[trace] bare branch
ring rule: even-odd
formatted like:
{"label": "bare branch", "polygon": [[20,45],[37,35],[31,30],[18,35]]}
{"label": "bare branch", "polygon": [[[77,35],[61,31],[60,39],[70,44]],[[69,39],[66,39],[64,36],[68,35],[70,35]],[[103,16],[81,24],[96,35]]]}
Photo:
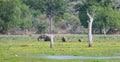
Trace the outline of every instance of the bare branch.
{"label": "bare branch", "polygon": [[93,18],[88,12],[87,10],[87,14],[90,19],[89,21],[93,22]]}

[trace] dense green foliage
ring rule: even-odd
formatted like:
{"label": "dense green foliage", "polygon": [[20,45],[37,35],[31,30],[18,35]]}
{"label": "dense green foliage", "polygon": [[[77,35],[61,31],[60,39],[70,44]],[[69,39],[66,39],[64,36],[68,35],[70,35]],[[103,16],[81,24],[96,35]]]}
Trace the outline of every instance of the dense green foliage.
{"label": "dense green foliage", "polygon": [[86,12],[88,11],[88,12],[92,14],[90,15],[94,15],[93,18],[94,16],[93,28],[96,29],[106,29],[115,28],[119,29],[120,27],[119,28],[120,24],[120,14],[119,16],[120,12],[115,6],[116,5],[112,3],[115,1],[109,0],[83,0],[81,4],[80,3],[75,6],[76,10],[79,11],[79,17],[81,21],[81,23],[84,27],[88,27],[88,23],[87,20],[88,22],[88,17]]}
{"label": "dense green foliage", "polygon": [[0,0],[0,31],[4,32],[11,28],[14,28],[12,27],[17,26],[18,22],[20,19],[21,14],[20,7],[20,2],[19,2],[15,0],[9,1],[11,0]]}
{"label": "dense green foliage", "polygon": [[4,33],[8,33],[6,32],[9,31],[11,29],[20,27],[27,28],[31,25],[32,17],[29,10],[29,7],[24,4],[19,0],[0,0],[0,32]]}
{"label": "dense green foliage", "polygon": [[56,15],[58,15],[56,14],[61,13],[62,14],[65,10],[66,6],[65,8],[66,2],[68,0],[23,0],[24,3],[28,5],[30,5],[28,6],[32,9],[37,9],[41,11],[41,12],[45,12],[46,14],[46,16],[53,15],[51,16]]}
{"label": "dense green foliage", "polygon": [[94,28],[103,29],[117,28],[119,29],[120,27],[118,26],[120,26],[119,22],[120,23],[119,19],[120,21],[120,14],[119,16],[120,12],[119,10],[115,8],[114,4],[112,4],[112,1],[106,1],[108,0],[105,1],[100,3],[101,6],[99,7],[97,11],[98,11],[96,15],[97,15],[95,19],[94,26]]}
{"label": "dense green foliage", "polygon": [[46,29],[48,26],[49,25],[44,22],[39,22],[41,23],[38,23],[37,27],[36,25],[37,29],[37,33],[43,34],[41,33],[46,33],[46,30],[48,29]]}
{"label": "dense green foliage", "polygon": [[[99,30],[99,29],[103,30],[104,29],[108,29],[112,28],[115,29],[119,29],[120,27],[120,15],[119,6],[116,6],[120,3],[115,3],[116,0],[115,1],[111,0],[0,0],[0,33],[6,33],[11,30],[20,29],[24,30],[26,29],[31,30],[29,29],[33,28],[37,29],[36,25],[42,21],[42,22],[45,21],[47,25],[49,22],[49,26],[53,28],[52,30],[62,29],[63,28],[59,28],[63,25],[66,25],[63,27],[67,26],[65,30],[67,30],[67,28],[72,28],[67,31],[72,31],[73,31],[72,33],[76,32],[74,30],[74,26],[80,26],[75,24],[77,23],[78,25],[79,23],[86,28],[88,27],[87,24],[88,26],[87,20],[88,22],[88,16],[86,15],[86,11],[88,11],[91,13],[89,14],[95,15],[93,24],[93,28]],[[74,14],[75,14],[72,7],[74,7],[75,4],[75,8],[76,12],[79,11],[78,16],[80,17],[75,16]],[[43,31],[44,31],[48,30],[49,32],[48,28],[47,27],[44,29],[39,29]],[[72,26],[68,27],[67,25],[67,23]],[[80,18],[80,22],[78,22],[79,20],[76,18]],[[46,21],[46,19],[47,17],[49,21]],[[37,20],[39,19],[40,21]],[[42,15],[42,19],[41,17]],[[54,26],[56,27],[53,27]]]}
{"label": "dense green foliage", "polygon": [[23,0],[23,2],[29,6],[29,7],[33,9],[40,10],[41,12],[46,14],[46,18],[48,18],[50,22],[49,27],[50,25],[50,33],[52,33],[53,27],[52,29],[53,23],[53,18],[54,16],[58,16],[63,15],[66,10],[66,4],[67,0]]}

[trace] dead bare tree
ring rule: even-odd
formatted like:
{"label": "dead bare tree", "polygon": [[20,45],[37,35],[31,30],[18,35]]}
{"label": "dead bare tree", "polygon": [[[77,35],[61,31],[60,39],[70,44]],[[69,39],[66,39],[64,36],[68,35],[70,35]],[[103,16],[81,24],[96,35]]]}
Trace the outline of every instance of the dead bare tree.
{"label": "dead bare tree", "polygon": [[88,18],[89,16],[88,25],[88,39],[89,47],[92,47],[93,40],[92,39],[92,26],[93,20],[94,20],[92,16],[87,12]]}

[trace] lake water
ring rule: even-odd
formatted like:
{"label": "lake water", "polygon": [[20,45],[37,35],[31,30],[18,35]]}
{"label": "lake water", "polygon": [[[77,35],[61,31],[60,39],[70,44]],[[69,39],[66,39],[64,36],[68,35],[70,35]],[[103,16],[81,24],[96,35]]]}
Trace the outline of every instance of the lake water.
{"label": "lake water", "polygon": [[39,58],[52,59],[62,59],[60,60],[67,59],[120,59],[120,56],[41,56],[29,55],[25,56],[28,57],[35,58]]}
{"label": "lake water", "polygon": [[40,55],[26,54],[15,54],[15,56],[18,56],[32,58],[39,58],[52,59],[62,59],[60,60],[69,59],[120,59],[120,55],[114,56],[76,56],[62,55],[58,56],[44,55]]}

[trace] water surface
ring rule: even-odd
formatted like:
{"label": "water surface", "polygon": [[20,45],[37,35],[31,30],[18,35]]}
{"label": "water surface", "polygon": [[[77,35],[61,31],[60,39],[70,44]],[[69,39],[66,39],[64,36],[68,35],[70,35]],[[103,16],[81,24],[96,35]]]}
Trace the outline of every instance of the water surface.
{"label": "water surface", "polygon": [[120,59],[120,56],[40,56],[30,55],[25,56],[28,57],[35,58],[39,58],[52,59]]}

